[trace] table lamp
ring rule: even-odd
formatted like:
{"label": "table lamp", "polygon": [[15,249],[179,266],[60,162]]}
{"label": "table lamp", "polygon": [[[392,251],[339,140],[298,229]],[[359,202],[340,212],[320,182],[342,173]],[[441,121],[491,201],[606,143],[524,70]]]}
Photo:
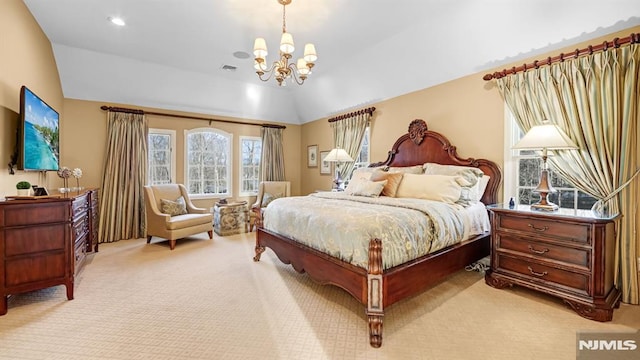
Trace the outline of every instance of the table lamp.
{"label": "table lamp", "polygon": [[353,158],[343,149],[339,148],[333,148],[322,161],[332,162],[336,162],[336,176],[334,180],[334,189],[339,190],[343,190],[343,180],[341,179],[340,172],[338,165],[345,162],[354,162]]}
{"label": "table lamp", "polygon": [[536,203],[531,205],[531,209],[545,211],[554,211],[558,210],[558,206],[548,201],[548,194],[553,193],[557,191],[550,185],[547,162],[547,150],[564,149],[576,149],[578,148],[572,140],[557,126],[544,119],[543,124],[533,126],[512,149],[519,149],[542,150],[542,155],[543,165],[541,173],[539,185],[533,191],[540,194],[540,200]]}

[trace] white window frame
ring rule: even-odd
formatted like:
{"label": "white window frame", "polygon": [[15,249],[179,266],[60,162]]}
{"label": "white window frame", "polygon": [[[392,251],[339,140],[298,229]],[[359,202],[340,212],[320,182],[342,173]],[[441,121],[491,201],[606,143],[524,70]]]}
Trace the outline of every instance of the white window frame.
{"label": "white window frame", "polygon": [[[257,186],[255,191],[248,191],[243,188],[243,181],[245,173],[245,168],[243,162],[244,157],[243,148],[244,150],[243,143],[245,140],[252,141],[256,141],[260,142],[262,147],[262,138],[253,136],[239,136],[239,152],[238,150],[239,157],[239,177],[238,182],[239,196],[256,196],[258,191]],[[259,182],[260,170],[260,159],[257,165],[258,169],[257,176],[259,176],[255,179]]]}
{"label": "white window frame", "polygon": [[206,127],[208,128],[197,128],[186,130],[184,130],[184,180],[185,186],[189,192],[189,144],[188,139],[189,135],[199,133],[215,133],[223,136],[228,139],[227,156],[228,160],[226,166],[226,171],[227,175],[226,182],[228,185],[226,193],[210,194],[199,193],[197,194],[189,194],[190,198],[199,199],[207,199],[226,198],[232,196],[233,192],[233,178],[232,174],[233,166],[233,134],[219,129]]}
{"label": "white window frame", "polygon": [[[175,184],[176,181],[176,151],[175,153],[176,145],[176,131],[174,130],[163,129],[149,128],[147,137],[155,134],[160,135],[168,135],[170,138],[170,181]],[[151,165],[147,158],[147,185],[153,185],[151,182],[151,174],[150,167]]]}

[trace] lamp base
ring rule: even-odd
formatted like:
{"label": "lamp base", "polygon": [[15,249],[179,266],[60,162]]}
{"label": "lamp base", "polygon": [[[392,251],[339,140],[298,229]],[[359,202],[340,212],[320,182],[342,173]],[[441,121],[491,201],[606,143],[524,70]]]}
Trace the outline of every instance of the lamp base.
{"label": "lamp base", "polygon": [[544,204],[540,203],[535,203],[537,204],[533,204],[530,206],[531,210],[545,211],[550,212],[557,211],[559,208],[557,204],[551,203]]}

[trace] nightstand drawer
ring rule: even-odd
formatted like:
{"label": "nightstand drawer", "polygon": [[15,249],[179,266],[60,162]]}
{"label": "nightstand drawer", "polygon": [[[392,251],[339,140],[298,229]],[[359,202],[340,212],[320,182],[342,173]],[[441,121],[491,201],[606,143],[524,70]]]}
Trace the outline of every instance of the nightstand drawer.
{"label": "nightstand drawer", "polygon": [[504,271],[509,271],[517,273],[525,277],[530,281],[545,285],[544,282],[550,282],[568,287],[574,289],[578,293],[588,295],[589,274],[584,274],[576,273],[532,262],[525,260],[502,255],[498,255],[499,268]]}
{"label": "nightstand drawer", "polygon": [[499,217],[499,228],[520,231],[529,234],[539,236],[545,236],[563,238],[571,241],[585,243],[590,243],[590,228],[588,224],[583,224],[563,222],[552,220],[528,218],[523,218],[512,216],[507,216],[503,215]]}
{"label": "nightstand drawer", "polygon": [[518,238],[503,234],[498,234],[498,249],[504,249],[514,251],[544,260],[554,260],[573,265],[577,265],[584,270],[589,270],[591,265],[589,260],[590,258],[590,251],[583,249],[578,249],[554,245],[525,238]]}

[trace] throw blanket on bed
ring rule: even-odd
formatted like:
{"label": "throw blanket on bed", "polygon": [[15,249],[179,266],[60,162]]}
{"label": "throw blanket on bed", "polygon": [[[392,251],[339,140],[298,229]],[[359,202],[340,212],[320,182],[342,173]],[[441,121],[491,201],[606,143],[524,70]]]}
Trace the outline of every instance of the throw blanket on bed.
{"label": "throw blanket on bed", "polygon": [[368,268],[368,248],[370,239],[377,238],[382,241],[383,257],[383,268],[387,269],[461,241],[464,235],[464,222],[461,214],[462,206],[427,200],[404,198],[381,197],[373,198],[356,196],[335,192],[314,193],[308,196],[288,197],[276,199],[264,210],[264,228],[287,237],[359,267]]}

